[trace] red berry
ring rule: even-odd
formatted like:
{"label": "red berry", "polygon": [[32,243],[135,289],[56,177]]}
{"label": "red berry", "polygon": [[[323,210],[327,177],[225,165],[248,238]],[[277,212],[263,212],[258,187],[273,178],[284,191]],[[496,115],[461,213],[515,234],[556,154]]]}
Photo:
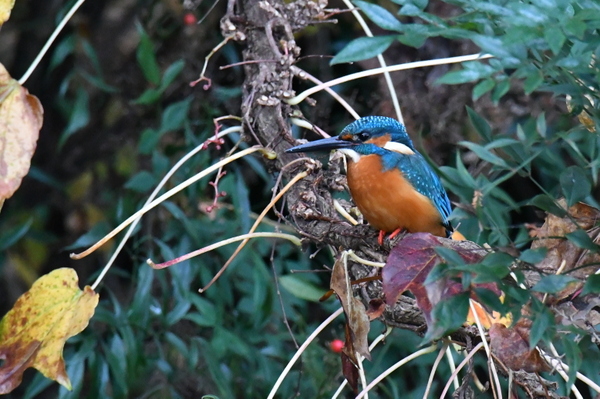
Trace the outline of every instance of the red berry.
{"label": "red berry", "polygon": [[185,25],[193,25],[197,23],[197,19],[195,15],[193,13],[189,12],[186,12],[183,17],[183,21]]}
{"label": "red berry", "polygon": [[346,345],[345,344],[342,340],[338,339],[334,339],[334,340],[329,343],[329,344],[331,351],[335,352],[336,353],[340,353],[344,347]]}

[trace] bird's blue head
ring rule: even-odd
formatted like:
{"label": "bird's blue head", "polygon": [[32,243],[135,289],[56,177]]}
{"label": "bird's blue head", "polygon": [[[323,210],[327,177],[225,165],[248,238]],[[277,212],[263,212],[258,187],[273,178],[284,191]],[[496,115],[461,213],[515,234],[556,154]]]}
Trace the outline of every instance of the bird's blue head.
{"label": "bird's blue head", "polygon": [[404,125],[392,118],[380,116],[368,116],[355,121],[345,127],[338,136],[315,141],[288,149],[286,152],[292,153],[303,152],[326,151],[338,149],[355,159],[359,158],[359,155],[366,155],[372,153],[376,153],[382,148],[405,154],[411,154],[415,152],[413,144],[407,133]]}

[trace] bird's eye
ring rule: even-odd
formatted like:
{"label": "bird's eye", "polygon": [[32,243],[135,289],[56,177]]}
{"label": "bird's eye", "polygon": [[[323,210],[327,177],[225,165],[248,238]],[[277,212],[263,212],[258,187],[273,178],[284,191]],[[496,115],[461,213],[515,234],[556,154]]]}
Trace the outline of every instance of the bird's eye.
{"label": "bird's eye", "polygon": [[356,136],[359,140],[363,141],[363,142],[369,139],[371,136],[370,134],[364,131],[357,133]]}

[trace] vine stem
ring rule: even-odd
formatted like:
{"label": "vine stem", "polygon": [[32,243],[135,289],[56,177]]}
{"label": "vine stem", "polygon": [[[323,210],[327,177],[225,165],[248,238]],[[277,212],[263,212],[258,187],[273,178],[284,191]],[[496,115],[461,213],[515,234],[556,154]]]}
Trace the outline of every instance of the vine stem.
{"label": "vine stem", "polygon": [[22,77],[17,81],[20,85],[24,84],[39,64],[64,27],[70,19],[85,1],[86,0],[78,0],[65,15],[46,42],[45,44],[38,54]]}

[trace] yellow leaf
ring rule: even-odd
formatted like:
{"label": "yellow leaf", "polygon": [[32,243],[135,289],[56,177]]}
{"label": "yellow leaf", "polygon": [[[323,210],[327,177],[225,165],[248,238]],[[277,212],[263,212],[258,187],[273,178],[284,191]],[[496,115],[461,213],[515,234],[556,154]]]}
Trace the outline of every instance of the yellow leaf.
{"label": "yellow leaf", "polygon": [[53,271],[37,280],[28,292],[24,293],[0,322],[0,359],[4,359],[0,364],[0,394],[5,394],[16,388],[21,382],[23,373],[27,368],[34,367],[46,377],[56,381],[70,390],[72,385],[66,373],[62,353],[66,340],[82,331],[88,324],[100,297],[87,285],[83,291],[79,289],[77,273],[71,268],[62,268]]}
{"label": "yellow leaf", "polygon": [[[37,141],[43,120],[43,109],[38,99],[32,95],[15,80],[11,78],[4,66],[0,63],[0,201],[7,198],[11,197],[20,185],[23,177],[28,173],[31,159],[35,150]],[[2,4],[4,0],[0,0],[0,13],[1,15]]]}
{"label": "yellow leaf", "polygon": [[15,1],[16,0],[0,0],[0,26],[9,19],[11,11],[14,5]]}

